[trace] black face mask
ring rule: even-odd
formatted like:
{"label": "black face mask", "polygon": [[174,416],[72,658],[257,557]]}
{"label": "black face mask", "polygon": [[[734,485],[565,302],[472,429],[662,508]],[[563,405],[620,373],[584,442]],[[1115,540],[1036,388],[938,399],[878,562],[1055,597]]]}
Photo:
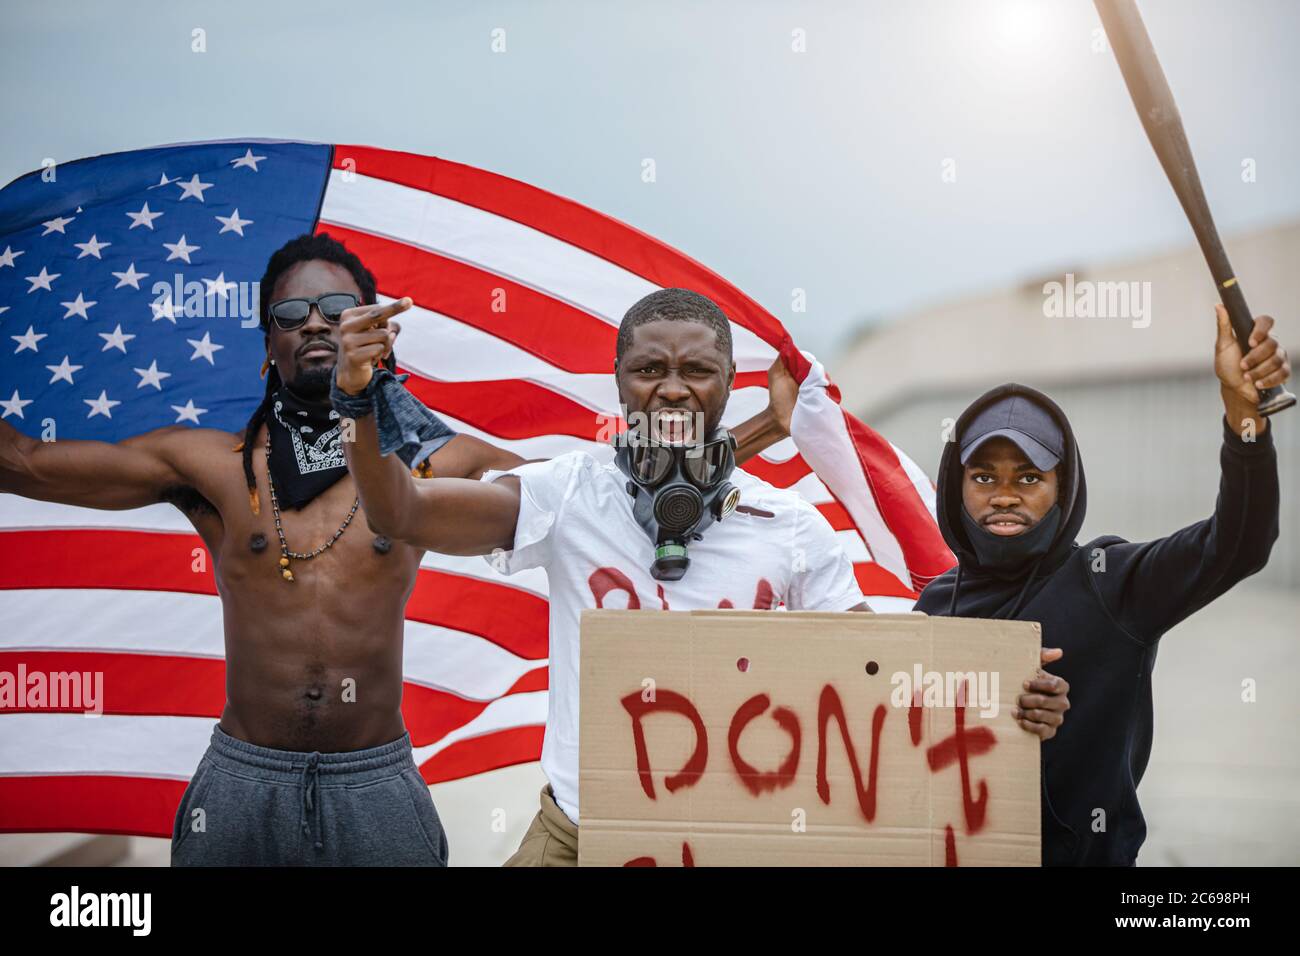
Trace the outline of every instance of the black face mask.
{"label": "black face mask", "polygon": [[670,445],[651,442],[633,432],[628,432],[618,441],[615,462],[628,479],[627,490],[634,500],[633,511],[635,519],[655,544],[655,559],[649,571],[656,580],[676,581],[682,578],[690,565],[686,542],[716,520],[720,520],[734,509],[740,498],[740,491],[727,480],[735,466],[734,439],[726,429],[716,428],[705,442],[688,445]]}
{"label": "black face mask", "polygon": [[1015,536],[999,536],[987,530],[967,513],[964,506],[961,510],[962,523],[981,569],[1000,577],[1017,576],[1027,564],[1047,554],[1056,536],[1061,518],[1060,506],[1055,505],[1029,530]]}

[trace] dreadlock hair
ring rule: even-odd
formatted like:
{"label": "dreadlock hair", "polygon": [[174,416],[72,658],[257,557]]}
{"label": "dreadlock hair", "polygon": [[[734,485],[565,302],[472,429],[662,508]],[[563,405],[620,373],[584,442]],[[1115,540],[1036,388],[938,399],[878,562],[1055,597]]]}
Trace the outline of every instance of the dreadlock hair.
{"label": "dreadlock hair", "polygon": [[[276,284],[289,269],[301,262],[320,260],[340,265],[350,273],[360,290],[363,305],[376,302],[376,279],[354,253],[350,252],[343,244],[326,233],[302,235],[289,241],[272,255],[260,283],[259,296],[259,325],[269,342],[270,328],[270,306]],[[283,384],[278,369],[269,363],[262,366],[267,385],[262,400],[247,422],[243,439],[233,450],[242,453],[242,463],[253,514],[260,514],[260,504],[252,462],[253,445],[270,408],[275,394]],[[382,364],[392,372],[396,366],[395,357],[390,354]]]}
{"label": "dreadlock hair", "polygon": [[683,288],[665,288],[649,294],[635,303],[628,309],[619,326],[616,342],[616,361],[620,361],[632,342],[633,333],[636,328],[651,322],[664,320],[697,322],[715,331],[717,348],[734,365],[732,336],[728,318],[719,306],[704,295]]}

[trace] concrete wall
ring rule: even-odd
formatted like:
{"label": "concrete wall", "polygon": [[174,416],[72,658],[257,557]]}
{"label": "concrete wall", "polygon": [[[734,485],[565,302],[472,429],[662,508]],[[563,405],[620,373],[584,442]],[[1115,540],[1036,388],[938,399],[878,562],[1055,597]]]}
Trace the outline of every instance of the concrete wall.
{"label": "concrete wall", "polygon": [[[826,363],[841,390],[845,406],[872,422],[896,406],[909,403],[936,387],[977,393],[1006,380],[1042,386],[1120,380],[1139,382],[1156,376],[1212,370],[1215,290],[1198,250],[1191,246],[1138,261],[1065,266],[1053,274],[1030,278],[1021,286],[904,313],[870,329]],[[1281,340],[1294,356],[1300,349],[1300,225],[1299,221],[1233,238],[1227,244],[1247,298],[1254,311],[1281,317]],[[1137,329],[1130,318],[1050,318],[1044,315],[1044,282],[1061,281],[1068,272],[1078,281],[1150,283],[1150,325]]]}

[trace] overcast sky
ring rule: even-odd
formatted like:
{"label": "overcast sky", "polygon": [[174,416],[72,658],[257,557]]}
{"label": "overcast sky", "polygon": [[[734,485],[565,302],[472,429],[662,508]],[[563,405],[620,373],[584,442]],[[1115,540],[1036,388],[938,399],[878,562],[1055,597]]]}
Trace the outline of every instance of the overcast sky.
{"label": "overcast sky", "polygon": [[[1089,0],[921,0],[917,2],[608,2],[92,2],[5,2],[0,8],[0,181],[6,182],[42,163],[171,142],[248,136],[360,143],[433,154],[500,172],[579,200],[671,243],[736,282],[784,321],[804,348],[828,354],[860,323],[1075,266],[1187,245],[1191,234],[1142,133],[1111,54],[1092,51],[1099,20]],[[1300,1],[1142,0],[1140,5],[1185,120],[1211,205],[1225,235],[1300,217]],[[807,312],[791,312],[795,288],[806,290]],[[191,52],[195,28],[206,31],[206,53]],[[642,182],[644,159],[654,159],[656,182]],[[504,29],[505,53],[493,53],[493,30]],[[1241,181],[1245,159],[1254,160],[1256,182]],[[946,159],[956,181],[943,182]]]}

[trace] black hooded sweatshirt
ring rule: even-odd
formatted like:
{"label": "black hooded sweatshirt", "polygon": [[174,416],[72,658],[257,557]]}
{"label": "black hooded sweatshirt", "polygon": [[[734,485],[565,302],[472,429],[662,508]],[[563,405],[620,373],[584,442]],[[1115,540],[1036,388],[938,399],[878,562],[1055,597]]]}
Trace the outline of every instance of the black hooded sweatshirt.
{"label": "black hooded sweatshirt", "polygon": [[[1075,437],[1063,412],[1045,394],[1012,383],[987,392],[963,413],[941,458],[937,483],[938,524],[959,565],[927,585],[915,609],[933,615],[1037,621],[1043,626],[1043,646],[1063,648],[1064,657],[1048,669],[1069,681],[1071,708],[1056,736],[1043,744],[1042,857],[1044,865],[1133,865],[1147,831],[1136,793],[1150,755],[1153,722],[1151,680],[1158,640],[1165,632],[1265,565],[1279,528],[1279,482],[1271,429],[1246,443],[1224,421],[1220,487],[1214,515],[1163,538],[1138,544],[1110,535],[1079,545],[1075,539],[1086,514],[1086,481]],[[963,467],[960,462],[960,434],[977,412],[990,402],[1012,394],[1024,395],[1052,413],[1062,429],[1066,443],[1058,470],[1059,531],[1045,555],[1006,578],[982,571],[961,523]]]}

